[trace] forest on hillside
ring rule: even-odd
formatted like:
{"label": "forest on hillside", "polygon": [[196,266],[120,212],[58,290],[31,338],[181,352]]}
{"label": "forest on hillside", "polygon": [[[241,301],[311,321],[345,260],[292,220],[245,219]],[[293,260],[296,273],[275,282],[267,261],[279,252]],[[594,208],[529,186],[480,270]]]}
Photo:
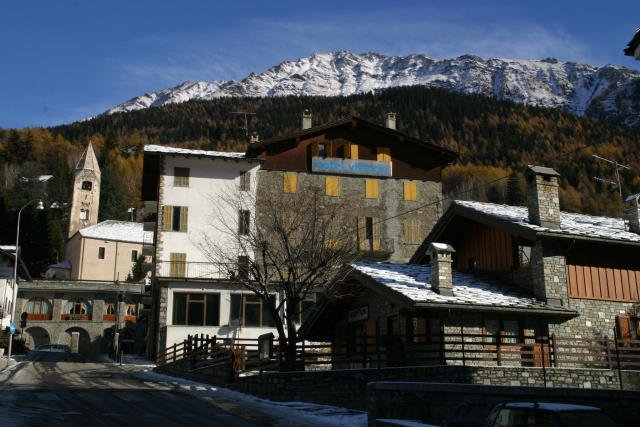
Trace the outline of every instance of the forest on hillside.
{"label": "forest on hillside", "polygon": [[[628,165],[630,169],[621,169],[622,195],[640,192],[640,133],[624,128],[550,109],[530,107],[477,95],[465,95],[432,88],[414,86],[388,89],[374,93],[340,97],[224,98],[210,101],[196,101],[106,116],[62,126],[18,130],[0,129],[0,217],[5,225],[0,231],[0,244],[13,242],[17,209],[32,198],[43,197],[48,204],[56,202],[63,207],[35,213],[30,211],[24,215],[35,215],[33,228],[24,232],[24,256],[36,275],[62,255],[67,215],[64,204],[69,202],[74,165],[89,140],[93,142],[102,170],[100,219],[128,219],[127,207],[139,205],[139,192],[143,145],[150,143],[226,151],[240,151],[246,148],[248,134],[256,132],[262,139],[299,130],[302,110],[312,109],[314,124],[320,124],[355,115],[382,125],[387,112],[397,112],[399,130],[415,137],[431,141],[459,152],[459,161],[444,170],[444,188],[446,195],[453,198],[515,203],[523,203],[523,171],[528,163],[553,167],[561,173],[561,205],[564,210],[614,216],[623,214],[617,187],[594,180],[596,176],[615,180],[615,169],[611,164],[595,159],[594,154]],[[254,112],[248,118],[248,130],[244,129],[244,116],[232,113],[241,111]],[[48,235],[47,244],[35,244],[35,236]],[[38,181],[38,175],[50,174],[55,177],[46,183]]]}

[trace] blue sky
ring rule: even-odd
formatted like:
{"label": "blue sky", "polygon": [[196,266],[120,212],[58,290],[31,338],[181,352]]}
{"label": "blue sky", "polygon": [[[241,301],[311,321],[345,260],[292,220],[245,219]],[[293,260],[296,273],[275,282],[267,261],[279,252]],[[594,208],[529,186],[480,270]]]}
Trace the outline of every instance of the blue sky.
{"label": "blue sky", "polygon": [[66,123],[94,115],[137,95],[175,85],[187,80],[241,79],[251,72],[261,72],[280,62],[319,52],[342,50],[400,55],[420,52],[439,59],[470,53],[485,57],[493,56],[528,59],[549,57],[601,65],[610,63],[640,70],[640,63],[624,56],[622,50],[640,24],[637,1],[462,1],[317,1],[218,1],[78,0],[7,0],[0,3],[0,127],[45,126]]}

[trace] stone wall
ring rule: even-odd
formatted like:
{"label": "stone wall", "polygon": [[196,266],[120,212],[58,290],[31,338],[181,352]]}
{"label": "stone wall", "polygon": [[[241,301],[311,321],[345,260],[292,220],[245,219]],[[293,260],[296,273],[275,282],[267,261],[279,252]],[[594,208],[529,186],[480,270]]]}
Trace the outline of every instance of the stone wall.
{"label": "stone wall", "polygon": [[598,390],[579,388],[510,387],[504,386],[470,385],[416,382],[373,382],[368,385],[368,403],[369,425],[375,425],[375,420],[381,418],[395,418],[419,420],[430,424],[467,427],[483,426],[486,418],[491,410],[496,404],[509,401],[540,402],[558,402],[597,406],[621,424],[627,426],[637,425],[637,421],[640,417],[640,391]]}
{"label": "stone wall", "polygon": [[[442,208],[439,202],[442,192],[441,182],[423,181],[415,181],[417,186],[417,201],[405,201],[403,197],[403,187],[405,180],[389,178],[378,178],[379,186],[379,197],[375,199],[365,199],[365,177],[340,176],[339,193],[338,199],[348,199],[349,204],[352,209],[353,217],[348,219],[353,225],[354,230],[357,230],[357,216],[368,216],[382,219],[391,218],[381,224],[382,240],[392,240],[394,250],[389,259],[393,261],[407,261],[413,254],[431,230],[441,214]],[[283,188],[283,172],[260,170],[258,174],[258,194],[264,193]],[[298,173],[298,192],[310,187],[321,188],[324,192],[325,184],[325,175],[308,173]],[[414,243],[406,242],[403,221],[412,219],[421,221],[420,238]],[[327,203],[335,201],[336,197],[325,196]],[[395,216],[413,209],[417,210],[396,218]],[[426,204],[431,204],[417,209],[416,208]],[[354,231],[354,239],[357,237]]]}

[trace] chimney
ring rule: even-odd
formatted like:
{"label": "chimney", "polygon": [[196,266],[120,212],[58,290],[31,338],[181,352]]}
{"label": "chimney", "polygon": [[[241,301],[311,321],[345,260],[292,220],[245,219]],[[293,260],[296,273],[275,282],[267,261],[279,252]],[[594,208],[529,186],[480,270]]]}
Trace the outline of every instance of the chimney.
{"label": "chimney", "polygon": [[308,129],[312,127],[312,115],[311,110],[307,109],[306,108],[303,112],[302,119],[302,128],[303,130]]}
{"label": "chimney", "polygon": [[550,168],[530,165],[527,169],[525,173],[527,184],[527,205],[529,222],[536,225],[553,229],[560,229],[560,221],[559,188],[558,180],[559,173]]}
{"label": "chimney", "polygon": [[625,201],[626,207],[625,212],[629,227],[629,231],[640,234],[640,206],[639,201],[640,197],[640,193],[628,196]]}
{"label": "chimney", "polygon": [[396,114],[394,113],[388,113],[386,118],[386,122],[385,123],[386,127],[391,129],[396,130]]}
{"label": "chimney", "polygon": [[255,132],[253,132],[250,137],[250,143],[257,143],[259,140],[259,135]]}
{"label": "chimney", "polygon": [[444,296],[453,296],[452,269],[452,254],[456,252],[451,245],[433,242],[429,245],[428,253],[431,258],[431,287],[434,292]]}

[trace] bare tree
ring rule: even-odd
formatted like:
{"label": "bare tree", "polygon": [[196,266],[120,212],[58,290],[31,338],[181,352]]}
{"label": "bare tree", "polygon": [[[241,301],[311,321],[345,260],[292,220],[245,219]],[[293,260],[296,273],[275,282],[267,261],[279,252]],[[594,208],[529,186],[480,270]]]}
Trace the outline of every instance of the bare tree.
{"label": "bare tree", "polygon": [[355,237],[355,218],[350,213],[349,201],[342,198],[325,196],[323,189],[311,187],[292,194],[263,186],[257,198],[249,192],[240,191],[236,194],[213,201],[215,215],[213,228],[217,233],[216,237],[204,236],[199,246],[210,261],[223,265],[228,274],[260,298],[272,317],[278,334],[279,354],[281,369],[289,370],[295,367],[298,330],[303,302],[317,295],[332,293],[333,284],[341,279],[346,270],[343,266],[356,259],[358,254]]}

